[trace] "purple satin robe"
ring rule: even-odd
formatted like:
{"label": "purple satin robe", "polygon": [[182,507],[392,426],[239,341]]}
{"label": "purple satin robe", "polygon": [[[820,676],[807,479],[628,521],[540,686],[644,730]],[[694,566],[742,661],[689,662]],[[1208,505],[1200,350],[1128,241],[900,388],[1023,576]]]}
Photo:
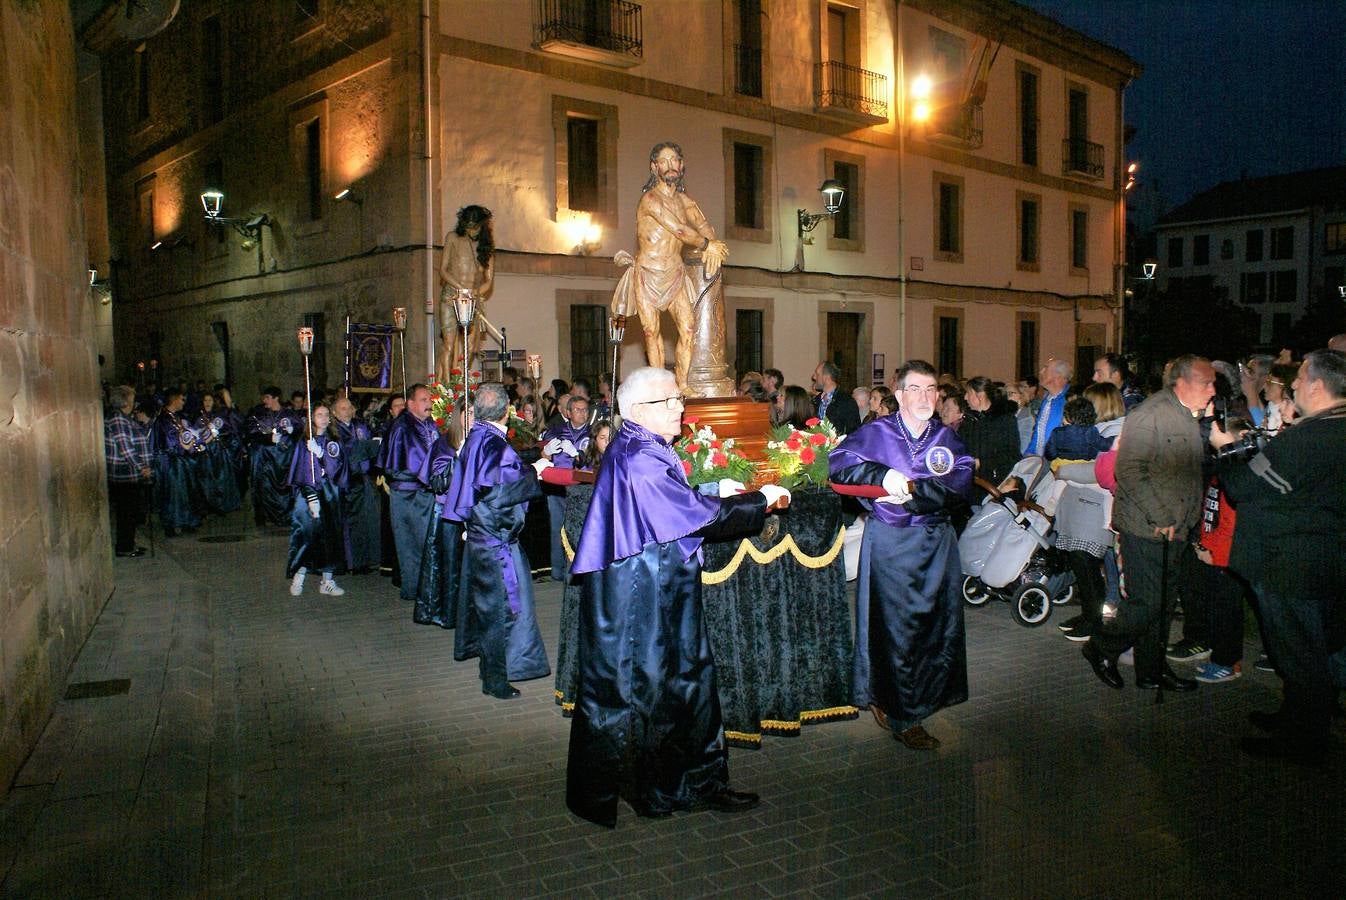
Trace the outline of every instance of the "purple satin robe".
{"label": "purple satin robe", "polygon": [[472,507],[476,501],[477,493],[498,485],[512,483],[527,475],[526,467],[516,451],[509,445],[505,433],[491,423],[479,422],[473,426],[459,453],[450,487],[444,498],[442,514],[443,518],[466,523],[470,517]]}
{"label": "purple satin robe", "polygon": [[424,487],[416,478],[424,466],[426,459],[439,436],[437,428],[431,418],[419,420],[405,409],[391,425],[384,440],[376,464],[387,476],[390,488],[396,490],[418,490]]}
{"label": "purple satin robe", "polygon": [[629,419],[624,421],[605,453],[571,570],[573,576],[603,570],[616,561],[639,554],[647,544],[677,542],[681,559],[686,562],[699,552],[703,539],[692,536],[719,516],[720,500],[703,495],[688,485],[682,464],[667,441]]}
{"label": "purple satin robe", "polygon": [[[590,430],[588,423],[576,429],[569,421],[564,421],[558,427],[546,430],[540,438],[540,443],[545,444],[554,439],[569,440],[581,454],[585,451],[590,440]],[[578,468],[578,458],[569,455],[562,451],[559,451],[551,457],[552,463],[558,468]]]}
{"label": "purple satin robe", "polygon": [[338,439],[326,434],[320,434],[317,438],[322,457],[314,457],[305,441],[296,441],[292,455],[286,485],[292,488],[304,486],[320,490],[324,482],[329,482],[340,488],[346,487],[347,473],[342,445]]}
{"label": "purple satin robe", "polygon": [[[975,465],[974,459],[952,429],[932,419],[924,432],[914,438],[908,434],[898,412],[871,421],[845,438],[829,457],[829,471],[834,474],[861,463],[876,463],[897,471],[910,480],[938,479],[946,489],[966,497],[970,491]],[[912,514],[903,504],[866,502],[874,518],[889,525],[903,526],[948,521],[942,510],[929,515]]]}

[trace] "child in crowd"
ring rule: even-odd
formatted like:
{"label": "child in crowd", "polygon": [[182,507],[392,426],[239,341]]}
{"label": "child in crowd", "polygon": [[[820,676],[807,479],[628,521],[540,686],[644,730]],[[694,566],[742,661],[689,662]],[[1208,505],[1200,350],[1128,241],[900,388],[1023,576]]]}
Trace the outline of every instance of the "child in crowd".
{"label": "child in crowd", "polygon": [[1063,415],[1064,424],[1054,429],[1048,440],[1044,453],[1046,459],[1052,463],[1053,471],[1068,462],[1094,460],[1100,452],[1110,449],[1112,441],[1104,436],[1094,427],[1096,412],[1093,403],[1085,397],[1072,397],[1067,401]]}

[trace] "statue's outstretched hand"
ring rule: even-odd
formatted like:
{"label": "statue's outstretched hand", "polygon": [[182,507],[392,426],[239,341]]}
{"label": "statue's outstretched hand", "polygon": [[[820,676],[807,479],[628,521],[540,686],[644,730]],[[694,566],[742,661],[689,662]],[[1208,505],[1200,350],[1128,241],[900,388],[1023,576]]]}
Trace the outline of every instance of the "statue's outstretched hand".
{"label": "statue's outstretched hand", "polygon": [[634,257],[626,250],[620,250],[614,255],[613,260],[615,264],[621,267],[627,267],[633,265],[634,261]]}
{"label": "statue's outstretched hand", "polygon": [[723,261],[729,255],[727,246],[724,242],[717,240],[710,240],[702,253],[706,278],[714,278],[718,272]]}

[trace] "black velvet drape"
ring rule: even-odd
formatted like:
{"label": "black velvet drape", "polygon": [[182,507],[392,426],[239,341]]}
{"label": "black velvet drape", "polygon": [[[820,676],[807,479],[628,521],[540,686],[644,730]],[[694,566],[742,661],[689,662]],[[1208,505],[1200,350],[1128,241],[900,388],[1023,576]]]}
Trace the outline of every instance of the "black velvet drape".
{"label": "black velvet drape", "polygon": [[[763,733],[796,735],[802,722],[854,717],[856,710],[851,704],[852,626],[847,600],[843,558],[839,552],[825,567],[809,568],[787,551],[764,565],[745,554],[732,575],[721,582],[703,584],[704,615],[716,667],[726,739],[738,745],[757,746]],[[831,554],[843,524],[840,498],[829,489],[795,490],[789,510],[768,517],[763,533],[750,539],[758,553],[767,553],[790,537],[801,555],[814,559]],[[563,594],[557,656],[556,699],[566,716],[573,709],[578,683],[579,584],[567,584]],[[592,485],[569,486],[564,530],[573,551],[592,495]],[[738,552],[741,540],[705,543],[703,581],[728,567]]]}

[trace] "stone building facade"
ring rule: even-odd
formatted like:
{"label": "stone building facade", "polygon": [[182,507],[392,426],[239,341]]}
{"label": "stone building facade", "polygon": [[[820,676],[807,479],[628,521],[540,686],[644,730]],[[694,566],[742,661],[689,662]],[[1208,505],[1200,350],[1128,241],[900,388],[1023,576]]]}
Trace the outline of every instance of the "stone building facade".
{"label": "stone building facade", "polygon": [[1204,283],[1258,314],[1261,329],[1254,342],[1264,349],[1278,351],[1286,345],[1292,328],[1315,301],[1327,305],[1341,302],[1346,277],[1346,166],[1227,181],[1200,193],[1161,217],[1155,226],[1158,286],[1166,292],[1183,282]]}
{"label": "stone building facade", "polygon": [[[339,381],[343,318],[388,322],[392,306],[408,307],[411,376],[429,369],[427,299],[437,294],[433,256],[461,205],[482,204],[495,212],[497,284],[485,312],[515,347],[542,354],[546,377],[592,375],[606,366],[604,311],[620,273],[612,254],[634,247],[634,215],[653,143],[677,140],[687,159],[687,187],[731,249],[724,277],[730,360],[741,370],[773,365],[803,384],[819,358],[835,359],[855,382],[912,355],[929,358],[947,372],[1009,378],[1034,373],[1047,355],[1083,360],[1115,346],[1119,324],[1123,90],[1140,68],[1122,53],[1005,0],[711,0],[695,3],[570,0],[440,0],[421,18],[413,5],[364,0],[325,0],[314,4],[192,5],[141,50],[126,49],[105,59],[111,228],[123,284],[115,304],[118,367],[157,355],[173,375],[235,380],[245,394],[270,380],[293,386],[301,373],[292,330],[317,314],[328,346],[322,380]],[[269,214],[258,248],[203,225],[196,197],[212,178],[224,181],[226,215]],[[799,212],[820,212],[819,183],[840,176],[849,190],[842,212],[801,236]],[[193,62],[209,43],[223,71],[206,82]],[[633,328],[622,349],[623,369],[644,359]],[[293,9],[309,6],[315,15],[295,25]],[[361,205],[331,199],[349,186]],[[149,110],[138,78],[149,71]]]}
{"label": "stone building facade", "polygon": [[69,5],[58,2],[8,4],[0,22],[0,258],[0,470],[6,474],[0,482],[0,783],[8,784],[45,726],[72,662],[112,590],[112,547],[108,529],[100,397],[96,366],[94,306],[87,271],[76,105],[74,45]]}

